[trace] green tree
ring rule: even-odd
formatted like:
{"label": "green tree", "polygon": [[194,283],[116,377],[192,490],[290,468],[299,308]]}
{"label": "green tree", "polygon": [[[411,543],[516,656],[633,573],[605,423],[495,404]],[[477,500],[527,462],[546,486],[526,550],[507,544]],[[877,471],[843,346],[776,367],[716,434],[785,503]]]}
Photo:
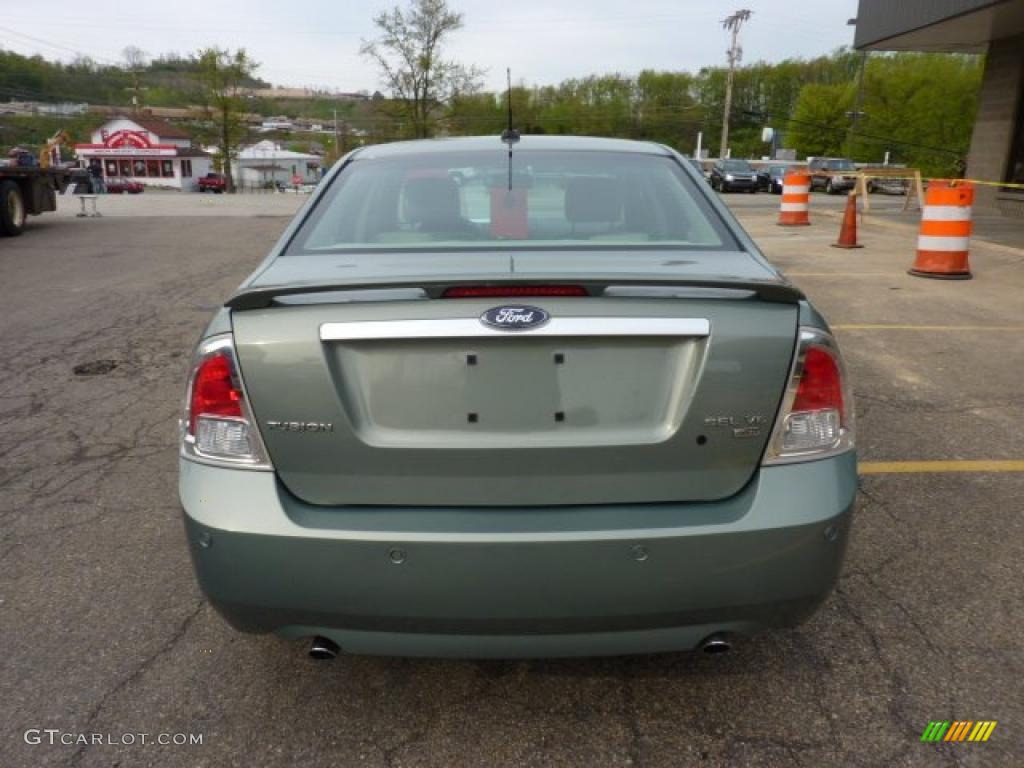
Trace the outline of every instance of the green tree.
{"label": "green tree", "polygon": [[408,122],[408,132],[416,138],[431,136],[439,107],[449,104],[456,96],[477,90],[482,72],[473,66],[466,66],[444,58],[443,47],[448,38],[463,26],[463,15],[449,9],[445,0],[411,0],[409,7],[404,10],[397,6],[374,17],[373,21],[381,36],[374,40],[362,42],[360,53],[377,64],[384,84],[393,96],[385,111],[391,116]]}
{"label": "green tree", "polygon": [[855,85],[851,82],[844,84],[808,84],[802,88],[789,122],[788,143],[807,156],[841,155],[849,124],[849,119],[846,114],[853,106]]}
{"label": "green tree", "polygon": [[887,150],[892,160],[922,169],[926,174],[947,176],[958,173],[966,156],[974,123],[983,65],[979,57],[943,54],[898,54],[872,56],[868,62],[865,77],[863,109],[866,116],[857,124],[849,151],[857,158],[881,160]]}
{"label": "green tree", "polygon": [[693,152],[697,134],[704,120],[705,108],[696,102],[694,95],[694,77],[687,72],[658,72],[644,69],[637,77],[634,90],[636,122],[635,138],[649,140],[673,146],[688,154]]}
{"label": "green tree", "polygon": [[227,192],[235,192],[231,168],[232,159],[237,156],[239,146],[249,130],[244,120],[246,87],[258,66],[248,55],[244,48],[232,53],[225,49],[213,48],[200,51],[196,57],[196,65],[193,77],[198,90],[198,96],[206,114],[212,121],[212,132],[218,144],[220,164],[227,181]]}

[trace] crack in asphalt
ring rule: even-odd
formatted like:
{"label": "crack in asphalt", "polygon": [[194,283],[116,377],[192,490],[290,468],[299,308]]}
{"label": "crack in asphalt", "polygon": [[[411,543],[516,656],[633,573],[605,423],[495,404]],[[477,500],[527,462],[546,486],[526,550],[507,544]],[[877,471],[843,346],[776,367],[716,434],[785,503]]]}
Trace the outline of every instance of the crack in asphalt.
{"label": "crack in asphalt", "polygon": [[[733,766],[758,753],[768,764],[874,766],[917,762],[921,724],[913,721],[913,706],[956,707],[984,693],[959,681],[939,682],[928,702],[912,699],[911,679],[920,686],[915,665],[950,664],[958,651],[944,647],[940,629],[930,626],[914,596],[899,593],[896,566],[925,545],[917,526],[908,525],[906,507],[894,502],[889,479],[875,477],[861,480],[862,509],[854,526],[873,526],[876,538],[850,559],[834,597],[825,605],[831,618],[755,642],[723,664],[703,665],[703,657],[684,654],[643,659],[540,662],[492,662],[444,667],[444,674],[463,675],[464,691],[424,692],[418,664],[391,662],[361,666],[371,685],[408,693],[403,697],[384,696],[376,719],[361,718],[357,707],[343,710],[352,719],[333,723],[343,744],[324,754],[324,762],[344,762],[353,745],[380,754],[388,767],[429,759],[431,744],[458,718],[453,747],[465,750],[452,762],[473,762],[487,735],[473,727],[475,714],[486,709],[539,736],[529,747],[531,760],[571,758],[572,744],[551,741],[542,725],[559,720],[570,739],[591,740],[605,748],[607,761],[628,759],[634,766],[677,762],[681,755],[664,751],[673,738],[698,743],[692,759]],[[68,533],[99,525],[170,520],[180,399],[189,350],[204,317],[193,306],[218,303],[218,282],[240,279],[255,263],[223,247],[220,262],[133,285],[94,289],[96,298],[70,298],[67,309],[39,308],[48,320],[35,324],[28,313],[0,339],[0,354],[18,365],[0,370],[0,561],[4,579],[70,553]],[[173,665],[184,663],[184,644],[203,628],[203,600],[192,606],[191,593],[164,621],[141,632],[141,648],[154,650],[81,675],[93,695],[66,716],[86,722],[82,731],[109,725]],[[953,413],[995,409],[1017,407],[1024,399],[1002,398],[936,406],[857,391],[863,414],[871,408]],[[269,727],[250,720],[244,701],[231,699],[223,711],[211,706],[212,731],[229,726]],[[967,650],[996,664],[1010,677],[1023,661],[1013,645],[1004,649],[981,647]],[[281,689],[266,685],[269,718],[282,706],[307,707],[310,682],[281,702]],[[848,691],[865,677],[880,701],[867,722]],[[117,360],[118,367],[104,376],[75,377],[72,365],[99,359]],[[259,668],[239,683],[221,677],[227,696],[243,696],[264,682]],[[872,752],[859,750],[851,731],[874,728],[886,744]],[[71,766],[123,759],[82,749],[63,759]],[[928,756],[934,763],[959,764],[967,753],[942,744]],[[772,708],[775,691],[758,689],[761,681],[787,687],[793,711]],[[905,623],[903,638],[924,651],[915,662],[901,654],[891,630]],[[117,494],[129,494],[140,484],[158,484],[159,499],[137,494],[132,505],[118,506]],[[151,529],[134,542],[164,555],[178,543],[155,540]],[[729,686],[736,675],[767,711],[756,711]],[[169,714],[183,714],[180,688],[167,689]],[[322,726],[301,731],[292,723],[305,749]],[[830,653],[854,653],[854,665],[838,665]],[[95,582],[102,588],[119,575],[109,566]],[[40,672],[40,692],[61,685]],[[276,759],[285,760],[296,747],[282,741]],[[823,647],[830,631],[839,633],[841,646]],[[654,726],[684,731],[661,740]],[[685,692],[696,689],[715,701],[690,700]],[[800,718],[822,726],[811,731],[792,724]],[[46,541],[51,553],[40,546],[19,553],[19,546]],[[28,636],[34,616],[14,628]],[[235,758],[211,750],[213,764]],[[437,666],[428,665],[427,681],[436,680]],[[663,687],[676,696],[671,702],[660,699]],[[40,663],[27,655],[10,663]]]}
{"label": "crack in asphalt", "polygon": [[[88,732],[103,710],[105,706],[121,692],[147,672],[156,662],[159,658],[173,649],[187,633],[192,624],[202,612],[205,606],[205,601],[200,601],[196,606],[179,624],[169,639],[153,653],[144,659],[128,674],[102,695],[87,717],[81,732]],[[89,745],[81,745],[69,758],[68,764],[69,768],[77,768]]]}

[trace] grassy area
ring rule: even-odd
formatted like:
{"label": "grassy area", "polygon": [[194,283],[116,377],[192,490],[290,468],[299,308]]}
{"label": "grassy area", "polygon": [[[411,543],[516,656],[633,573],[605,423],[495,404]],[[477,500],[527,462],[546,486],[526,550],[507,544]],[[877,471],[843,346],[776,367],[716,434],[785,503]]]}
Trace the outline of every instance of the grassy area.
{"label": "grassy area", "polygon": [[[67,131],[71,140],[71,144],[88,142],[92,132],[102,120],[98,115],[87,115],[71,117],[37,116],[16,116],[6,115],[0,117],[0,155],[5,156],[12,147],[19,146],[34,150],[40,150],[49,138],[62,129]],[[74,151],[64,148],[64,154],[67,158]]]}

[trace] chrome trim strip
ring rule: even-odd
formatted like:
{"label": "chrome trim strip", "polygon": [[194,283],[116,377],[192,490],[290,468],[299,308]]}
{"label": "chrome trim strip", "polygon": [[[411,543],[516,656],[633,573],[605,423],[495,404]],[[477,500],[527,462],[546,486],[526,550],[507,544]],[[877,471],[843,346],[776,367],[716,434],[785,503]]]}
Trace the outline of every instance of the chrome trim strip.
{"label": "chrome trim strip", "polygon": [[756,297],[756,291],[743,288],[719,288],[695,286],[624,285],[608,285],[602,292],[602,296],[618,298],[652,298],[675,299],[734,299],[743,300]]}
{"label": "chrome trim strip", "polygon": [[710,321],[704,318],[636,317],[602,317],[553,317],[543,326],[518,330],[500,330],[483,325],[478,318],[458,318],[338,322],[325,323],[320,326],[320,340],[327,341],[420,339],[539,336],[555,337],[628,336],[663,336],[706,337],[710,335]]}

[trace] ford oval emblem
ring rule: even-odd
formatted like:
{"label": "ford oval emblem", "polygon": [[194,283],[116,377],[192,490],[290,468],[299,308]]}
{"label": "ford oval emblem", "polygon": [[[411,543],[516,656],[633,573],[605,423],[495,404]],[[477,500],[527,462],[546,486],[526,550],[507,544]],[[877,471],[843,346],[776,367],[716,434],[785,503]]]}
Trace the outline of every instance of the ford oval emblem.
{"label": "ford oval emblem", "polygon": [[501,330],[512,331],[530,330],[546,323],[549,319],[549,313],[539,308],[531,306],[515,306],[507,305],[490,309],[480,316],[480,321],[487,326]]}

